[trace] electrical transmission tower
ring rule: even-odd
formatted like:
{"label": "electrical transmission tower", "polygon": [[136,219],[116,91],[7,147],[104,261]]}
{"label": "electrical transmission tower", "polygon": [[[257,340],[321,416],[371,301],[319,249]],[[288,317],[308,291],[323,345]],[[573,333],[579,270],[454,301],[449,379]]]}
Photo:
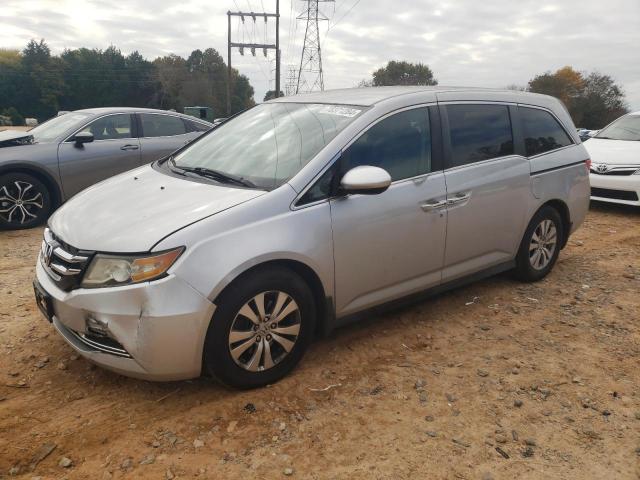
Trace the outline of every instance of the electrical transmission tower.
{"label": "electrical transmission tower", "polygon": [[289,65],[288,68],[285,87],[285,95],[288,96],[295,95],[297,90],[298,74],[298,68],[294,65]]}
{"label": "electrical transmission tower", "polygon": [[303,0],[307,5],[303,12],[297,19],[306,21],[306,25],[304,42],[298,74],[296,89],[296,93],[324,90],[324,83],[320,39],[319,21],[329,21],[329,18],[319,11],[319,4],[322,3],[334,2],[336,0]]}

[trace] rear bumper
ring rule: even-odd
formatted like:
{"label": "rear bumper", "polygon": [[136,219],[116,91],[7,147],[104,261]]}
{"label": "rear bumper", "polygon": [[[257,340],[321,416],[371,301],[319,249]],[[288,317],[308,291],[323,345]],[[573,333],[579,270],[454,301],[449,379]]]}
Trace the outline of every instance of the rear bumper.
{"label": "rear bumper", "polygon": [[[97,365],[124,375],[149,380],[167,381],[193,378],[201,375],[203,347],[207,329],[216,306],[179,278],[173,275],[154,282],[121,287],[96,289],[79,289],[66,292],[54,285],[38,260],[36,268],[36,276],[43,289],[52,297],[53,324],[63,338],[81,355]],[[110,337],[102,340],[87,331],[86,321],[90,317],[105,325]]]}
{"label": "rear bumper", "polygon": [[629,205],[640,206],[640,175],[619,176],[613,175],[602,175],[590,174],[590,181],[592,190],[591,195],[591,200]]}

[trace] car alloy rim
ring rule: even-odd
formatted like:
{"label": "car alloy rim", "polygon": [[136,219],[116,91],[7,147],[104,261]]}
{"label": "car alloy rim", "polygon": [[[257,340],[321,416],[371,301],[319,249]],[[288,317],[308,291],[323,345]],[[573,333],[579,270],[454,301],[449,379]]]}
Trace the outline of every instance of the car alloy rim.
{"label": "car alloy rim", "polygon": [[532,236],[529,248],[529,257],[531,266],[537,270],[542,270],[548,266],[555,252],[557,244],[557,230],[554,224],[551,220],[545,219],[535,229]]}
{"label": "car alloy rim", "polygon": [[37,218],[44,205],[42,192],[38,191],[32,184],[24,181],[17,181],[0,187],[0,217],[11,224],[24,224]]}
{"label": "car alloy rim", "polygon": [[301,326],[301,317],[299,307],[293,298],[281,291],[267,291],[257,295],[243,305],[237,314],[231,326],[228,341],[229,349],[231,356],[237,365],[248,371],[257,372],[268,370],[282,361],[293,349],[298,338]]}

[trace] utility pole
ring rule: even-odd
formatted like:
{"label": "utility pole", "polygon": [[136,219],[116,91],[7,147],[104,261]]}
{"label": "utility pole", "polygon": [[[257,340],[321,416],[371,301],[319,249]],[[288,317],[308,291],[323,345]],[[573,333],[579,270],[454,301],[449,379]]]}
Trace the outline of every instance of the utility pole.
{"label": "utility pole", "polygon": [[232,75],[231,52],[231,12],[228,12],[228,66],[226,87],[227,91],[227,117],[231,116],[231,81]]}
{"label": "utility pole", "polygon": [[[280,0],[276,0],[276,13],[258,12],[236,12],[228,11],[228,61],[227,84],[227,115],[231,116],[231,94],[232,90],[231,86],[232,78],[232,48],[238,48],[241,55],[244,55],[244,48],[250,49],[252,55],[256,56],[256,50],[262,50],[266,58],[268,50],[275,50],[276,54],[276,89],[275,96],[280,97],[280,64],[281,60],[279,31],[280,19],[279,6]],[[245,17],[250,17],[255,24],[258,18],[263,18],[266,25],[270,18],[275,18],[276,24],[275,44],[261,43],[240,43],[232,41],[231,26],[231,17],[239,17],[244,25]]]}
{"label": "utility pole", "polygon": [[280,95],[280,82],[281,72],[280,43],[279,39],[280,13],[279,6],[280,0],[276,0],[276,71],[275,92],[275,96],[277,99]]}
{"label": "utility pole", "polygon": [[336,0],[301,0],[307,3],[306,9],[297,19],[306,21],[306,25],[304,42],[298,74],[296,93],[313,91],[318,90],[323,91],[324,87],[319,24],[320,21],[328,21],[327,17],[319,11],[319,4],[322,3],[334,2]]}

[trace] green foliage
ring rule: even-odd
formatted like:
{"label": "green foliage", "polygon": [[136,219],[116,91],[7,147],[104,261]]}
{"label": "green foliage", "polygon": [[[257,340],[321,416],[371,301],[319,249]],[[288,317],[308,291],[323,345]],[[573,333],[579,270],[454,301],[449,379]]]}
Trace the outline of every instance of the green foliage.
{"label": "green foliage", "polygon": [[1,115],[4,117],[8,117],[10,121],[10,125],[15,126],[23,126],[25,123],[24,117],[13,107],[10,107],[2,111]]}
{"label": "green foliage", "polygon": [[415,64],[404,61],[389,61],[387,66],[379,69],[373,73],[373,86],[407,85],[428,86],[437,85],[437,80],[435,79],[431,70],[427,65],[420,63]]}
{"label": "green foliage", "polygon": [[[23,51],[0,49],[0,111],[12,107],[26,116],[35,117],[42,121],[55,115],[60,110],[75,110],[85,108],[112,106],[131,106],[182,110],[183,106],[194,105],[210,106],[217,116],[226,116],[226,97],[227,67],[219,53],[215,49],[195,50],[186,59],[176,55],[164,56],[149,62],[137,50],[126,56],[115,46],[109,46],[106,50],[82,48],[65,51],[58,56],[53,56],[44,40],[31,40]],[[232,114],[245,109],[254,104],[253,96],[254,92],[247,77],[232,69]]]}
{"label": "green foliage", "polygon": [[[263,101],[265,101],[265,102],[273,99],[276,98],[275,93],[276,95],[276,91],[274,90],[271,90],[267,91],[264,97]],[[284,92],[280,91],[280,93],[279,97],[284,97]]]}
{"label": "green foliage", "polygon": [[549,72],[534,77],[528,84],[528,91],[550,95],[560,99],[566,106],[575,124],[580,127],[598,130],[620,116],[627,112],[624,93],[622,89],[610,76],[601,74],[597,72],[583,73],[577,71],[570,67],[564,67],[553,73]]}

